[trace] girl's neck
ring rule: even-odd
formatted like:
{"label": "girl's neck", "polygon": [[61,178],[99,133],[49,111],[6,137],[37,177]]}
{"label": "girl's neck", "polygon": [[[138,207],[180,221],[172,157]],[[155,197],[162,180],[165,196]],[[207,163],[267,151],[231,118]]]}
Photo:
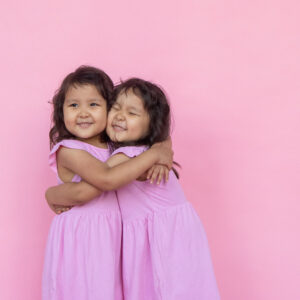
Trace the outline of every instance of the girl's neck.
{"label": "girl's neck", "polygon": [[78,138],[76,139],[86,143],[96,147],[101,148],[107,149],[108,147],[107,143],[101,141],[101,139],[99,135],[89,138],[83,139],[85,138]]}

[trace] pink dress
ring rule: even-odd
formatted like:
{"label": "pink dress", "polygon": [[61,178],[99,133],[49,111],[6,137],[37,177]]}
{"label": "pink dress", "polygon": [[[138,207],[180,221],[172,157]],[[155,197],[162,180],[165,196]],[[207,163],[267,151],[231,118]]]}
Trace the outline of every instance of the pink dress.
{"label": "pink dress", "polygon": [[[117,193],[123,222],[122,271],[124,300],[215,300],[220,299],[213,269],[206,235],[198,215],[185,197],[182,189],[174,173],[170,171],[169,182],[158,185],[147,182],[136,181],[118,190]],[[115,150],[113,154],[123,153],[129,157],[135,157],[145,150],[145,147],[123,147]]]}
{"label": "pink dress", "polygon": [[[123,299],[122,293],[121,262],[120,264],[121,248],[121,240],[122,228],[120,212],[115,192],[106,192],[84,205],[74,207],[70,210],[54,217],[51,225],[47,243],[44,264],[42,284],[42,300],[116,300]],[[49,159],[51,168],[57,173],[56,158],[56,151],[62,146],[86,151],[101,161],[106,161],[109,156],[109,150],[99,148],[77,140],[63,140],[52,148]],[[76,174],[72,181],[78,182],[82,179]],[[59,183],[63,182],[58,178]]]}

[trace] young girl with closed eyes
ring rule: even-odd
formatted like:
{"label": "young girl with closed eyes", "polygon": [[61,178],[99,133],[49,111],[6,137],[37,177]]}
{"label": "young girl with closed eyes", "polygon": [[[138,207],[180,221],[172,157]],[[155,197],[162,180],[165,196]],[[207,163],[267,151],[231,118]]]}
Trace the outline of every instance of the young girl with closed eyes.
{"label": "young girl with closed eyes", "polygon": [[[201,221],[192,206],[186,199],[175,173],[171,171],[167,182],[155,186],[147,181],[135,181],[117,190],[122,220],[123,231],[122,248],[122,274],[124,298],[131,300],[153,300],[164,299],[168,300],[183,299],[196,300],[200,299],[211,300],[219,300],[219,295],[209,251],[207,240]],[[116,159],[120,163],[127,162],[141,156],[156,142],[160,142],[169,136],[170,126],[170,108],[165,95],[159,87],[149,82],[134,78],[121,83],[115,90],[115,100],[108,115],[107,132],[111,140],[115,142],[115,149],[110,159]],[[62,198],[66,201],[76,193],[91,195],[97,195],[98,191],[91,181],[87,181],[49,189],[48,198],[54,203],[55,199]],[[83,196],[83,202],[90,200]]]}
{"label": "young girl with closed eyes", "polygon": [[53,210],[61,209],[64,204],[73,208],[55,217],[51,225],[46,248],[42,285],[42,300],[80,300],[85,299],[94,300],[99,299],[108,300],[123,299],[120,257],[121,257],[121,239],[122,227],[120,211],[115,192],[109,192],[136,179],[157,163],[171,167],[173,154],[167,143],[156,144],[141,156],[113,167],[105,163],[109,156],[107,144],[108,139],[105,131],[107,120],[107,112],[111,105],[113,84],[109,77],[101,70],[91,67],[81,67],[66,77],[53,99],[53,126],[50,132],[51,151],[49,160],[51,168],[56,172],[59,183],[68,182],[78,182],[85,180],[97,188],[97,194],[85,193],[85,197],[89,197],[89,202],[84,205],[78,205],[81,192],[67,202],[61,201],[48,202]]}

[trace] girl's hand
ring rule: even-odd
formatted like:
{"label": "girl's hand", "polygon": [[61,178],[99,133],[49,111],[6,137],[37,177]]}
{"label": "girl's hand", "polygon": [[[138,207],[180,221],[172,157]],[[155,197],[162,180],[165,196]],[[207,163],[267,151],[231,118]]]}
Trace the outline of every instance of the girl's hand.
{"label": "girl's hand", "polygon": [[47,201],[48,204],[51,210],[56,214],[61,214],[61,213],[69,210],[74,206],[64,206],[52,204],[50,201]]}
{"label": "girl's hand", "polygon": [[48,202],[48,205],[53,212],[56,213],[57,213],[55,209],[55,206],[52,204]]}
{"label": "girl's hand", "polygon": [[69,210],[74,206],[58,206],[54,205],[55,207],[55,212],[56,214],[60,214]]}
{"label": "girl's hand", "polygon": [[172,142],[170,136],[167,140],[159,143],[154,144],[151,148],[157,150],[159,154],[159,158],[157,162],[157,164],[166,165],[170,171],[173,165],[173,157],[174,153],[172,149]]}
{"label": "girl's hand", "polygon": [[152,166],[147,173],[147,180],[151,179],[150,180],[151,185],[155,180],[158,186],[161,182],[164,177],[165,184],[168,180],[169,176],[169,170],[165,165],[161,165],[157,164],[153,166]]}

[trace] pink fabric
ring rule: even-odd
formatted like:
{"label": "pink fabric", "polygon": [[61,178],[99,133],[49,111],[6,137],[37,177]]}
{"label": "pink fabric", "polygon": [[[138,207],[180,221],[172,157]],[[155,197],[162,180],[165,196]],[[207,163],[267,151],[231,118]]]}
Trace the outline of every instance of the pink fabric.
{"label": "pink fabric", "polygon": [[[121,220],[119,208],[115,192],[105,192],[99,197],[82,206],[76,206],[69,211],[55,216],[50,228],[47,244],[44,264],[42,290],[43,300],[81,300],[85,299],[92,300],[113,300],[123,299],[122,292],[120,264],[121,244]],[[51,151],[49,161],[51,167],[57,174],[56,161],[56,151],[62,146],[70,148],[85,150],[101,161],[105,161],[109,156],[109,151],[75,140],[64,140],[56,145]],[[76,182],[80,181],[80,177],[77,174],[72,181]],[[57,179],[61,184],[61,179]]]}
{"label": "pink fabric", "polygon": [[[215,300],[220,299],[212,264],[206,235],[201,222],[193,207],[186,199],[179,183],[174,173],[170,171],[170,177],[168,183],[159,185],[136,181],[117,191],[123,222],[122,272],[123,280],[124,298],[130,300],[203,300]],[[116,150],[113,154],[123,153],[130,157],[136,156],[146,149],[142,147],[124,147]]]}

